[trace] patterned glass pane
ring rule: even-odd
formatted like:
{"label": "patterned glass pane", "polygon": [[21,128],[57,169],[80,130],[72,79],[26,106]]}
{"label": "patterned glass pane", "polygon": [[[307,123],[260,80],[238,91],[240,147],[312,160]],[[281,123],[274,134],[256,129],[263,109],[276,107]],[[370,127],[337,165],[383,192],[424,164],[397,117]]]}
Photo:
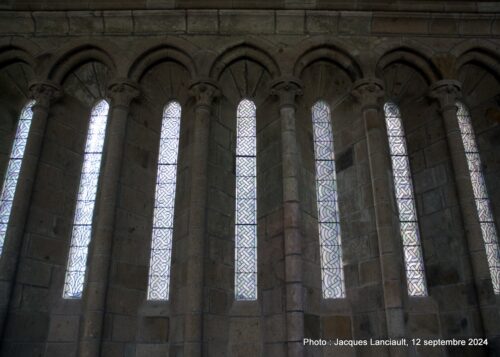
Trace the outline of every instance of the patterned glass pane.
{"label": "patterned glass pane", "polygon": [[408,294],[411,296],[427,296],[427,291],[423,259],[419,233],[418,222],[408,155],[407,153],[406,140],[400,114],[399,108],[393,103],[385,103],[384,108],[392,166],[394,186],[399,215],[401,237],[403,245]]}
{"label": "patterned glass pane", "polygon": [[0,257],[2,253],[13,203],[17,184],[20,172],[22,160],[27,142],[28,136],[33,114],[32,109],[36,101],[30,101],[22,110],[18,123],[10,156],[0,197]]}
{"label": "patterned glass pane", "polygon": [[257,294],[257,203],[256,166],[256,108],[253,102],[245,99],[240,102],[237,109],[237,135],[236,158],[236,208],[235,231],[235,300],[257,300]]}
{"label": "patterned glass pane", "polygon": [[84,155],[84,159],[80,181],[73,224],[68,263],[63,294],[63,297],[67,299],[78,299],[82,297],[87,264],[88,248],[91,239],[93,215],[102,156],[109,106],[105,100],[101,100],[94,107],[92,111],[87,136]]}
{"label": "patterned glass pane", "polygon": [[316,189],[320,248],[323,298],[345,298],[345,291],[341,239],[341,232],[339,218],[334,151],[330,112],[329,106],[322,100],[313,105],[312,112],[316,175]]}
{"label": "patterned glass pane", "polygon": [[162,121],[161,135],[156,184],[152,239],[147,298],[150,300],[168,300],[169,293],[172,241],[174,217],[174,210],[176,186],[177,165],[181,115],[181,107],[179,103],[175,102],[170,102],[164,109]]}
{"label": "patterned glass pane", "polygon": [[456,104],[458,108],[457,115],[458,121],[463,142],[473,190],[479,220],[483,238],[485,245],[486,254],[492,280],[493,288],[495,294],[500,294],[500,251],[498,243],[498,236],[489,199],[486,188],[483,171],[469,112],[465,106],[458,101]]}

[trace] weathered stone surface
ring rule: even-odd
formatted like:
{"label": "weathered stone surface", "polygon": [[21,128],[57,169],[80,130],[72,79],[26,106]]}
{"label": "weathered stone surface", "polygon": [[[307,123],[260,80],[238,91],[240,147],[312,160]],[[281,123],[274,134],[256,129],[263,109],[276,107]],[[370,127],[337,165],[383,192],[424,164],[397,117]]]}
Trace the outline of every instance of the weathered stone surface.
{"label": "weathered stone surface", "polygon": [[50,319],[50,325],[47,339],[51,342],[73,342],[77,340],[78,335],[79,323],[80,321],[79,316],[67,316],[53,315]]}
{"label": "weathered stone surface", "polygon": [[352,333],[351,318],[348,316],[329,316],[323,318],[322,321],[323,328],[322,335],[323,338],[336,339],[352,339]]}
{"label": "weathered stone surface", "polygon": [[168,341],[169,329],[169,319],[162,317],[143,317],[139,323],[138,330],[138,337],[141,342],[154,343],[160,343]]}
{"label": "weathered stone surface", "polygon": [[[18,224],[9,228],[0,265],[0,326],[5,326],[1,354],[8,356],[75,356],[78,349],[98,344],[102,355],[126,357],[205,354],[209,356],[359,355],[368,356],[389,355],[388,349],[301,349],[300,338],[362,338],[396,336],[431,338],[486,336],[494,343],[500,331],[497,305],[471,190],[470,177],[456,127],[456,117],[430,87],[442,77],[460,81],[462,100],[469,106],[495,220],[500,219],[500,163],[498,159],[498,81],[495,76],[500,29],[497,4],[481,2],[403,2],[225,1],[200,2],[162,0],[57,2],[3,1],[0,6],[4,10],[0,15],[0,180],[4,179],[20,111],[27,101],[34,74],[64,86],[64,96],[49,106],[46,129],[40,131],[40,152],[27,153],[33,171],[20,179],[32,184],[32,190],[20,189],[13,213],[21,200],[28,209]],[[142,93],[121,119],[127,122],[120,160],[102,159],[101,172],[115,171],[116,182],[110,185],[108,174],[101,175],[92,224],[107,216],[112,223],[93,230],[86,268],[102,267],[86,278],[83,299],[61,299],[91,108],[99,98],[107,98],[109,84],[120,76],[138,83]],[[235,259],[236,107],[243,97],[256,104],[257,166],[257,301],[235,301],[235,270],[242,268]],[[154,212],[162,113],[167,102],[178,101],[182,108],[176,191],[172,243],[168,301],[146,301]],[[336,183],[345,298],[324,299],[322,289],[325,255],[318,229],[317,178],[311,105],[323,99],[330,107],[336,166]],[[401,236],[382,100],[392,100],[400,107],[409,157],[428,296],[408,297]],[[270,95],[278,77],[288,77],[282,83],[302,83],[301,95],[284,101]],[[410,353],[439,357],[458,354],[456,349],[419,349]],[[105,138],[104,152],[117,153],[113,130]],[[350,90],[359,88],[359,79],[366,87],[361,97]],[[97,239],[105,234],[110,244],[103,248]],[[108,120],[110,128],[120,120],[113,113]]]}

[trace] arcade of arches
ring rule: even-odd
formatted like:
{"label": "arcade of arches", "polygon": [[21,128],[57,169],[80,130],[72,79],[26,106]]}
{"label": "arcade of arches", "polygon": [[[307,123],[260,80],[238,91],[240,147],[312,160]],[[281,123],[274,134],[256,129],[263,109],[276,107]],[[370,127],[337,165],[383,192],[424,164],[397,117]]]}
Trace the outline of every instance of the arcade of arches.
{"label": "arcade of arches", "polygon": [[[354,8],[340,1],[321,2],[271,1],[259,9],[254,1],[241,1],[241,9],[230,8],[224,1],[133,1],[97,3],[92,12],[87,1],[68,2],[0,1],[0,177],[2,184],[0,219],[0,355],[55,357],[258,356],[495,356],[500,354],[500,255],[498,233],[500,219],[500,5],[490,2],[400,1],[361,2]],[[471,337],[488,338],[488,346],[470,347],[442,346],[308,346],[302,339],[447,339]]]}

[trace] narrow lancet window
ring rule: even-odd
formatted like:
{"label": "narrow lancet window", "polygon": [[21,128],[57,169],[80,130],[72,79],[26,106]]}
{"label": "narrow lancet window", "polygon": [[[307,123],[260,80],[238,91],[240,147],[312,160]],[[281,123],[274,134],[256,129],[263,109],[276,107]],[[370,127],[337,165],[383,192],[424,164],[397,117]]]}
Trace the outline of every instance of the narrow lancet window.
{"label": "narrow lancet window", "polygon": [[312,108],[312,115],[316,176],[316,189],[320,248],[323,297],[327,299],[332,298],[345,298],[345,289],[341,239],[341,231],[339,213],[333,137],[329,105],[323,101],[317,101]]}
{"label": "narrow lancet window", "polygon": [[467,108],[460,102],[455,103],[458,108],[457,115],[468,167],[470,175],[480,226],[485,246],[486,254],[491,276],[493,288],[495,294],[500,294],[500,251],[498,243],[498,237],[496,228],[487,191],[479,153],[473,129],[471,123],[471,118]]}
{"label": "narrow lancet window", "polygon": [[17,128],[4,180],[0,198],[0,256],[1,256],[7,232],[11,212],[22,163],[23,158],[33,115],[32,107],[35,105],[35,101],[30,101],[22,110],[17,126]]}
{"label": "narrow lancet window", "polygon": [[252,101],[245,99],[239,103],[237,110],[237,134],[236,157],[236,208],[235,231],[235,300],[257,300],[257,199],[256,164],[256,107]]}
{"label": "narrow lancet window", "polygon": [[109,106],[105,100],[101,100],[93,107],[86,141],[83,164],[78,193],[75,213],[73,223],[69,255],[64,288],[63,297],[69,299],[78,299],[82,297],[87,264],[88,248],[92,234],[92,226],[94,209],[101,165],[101,161],[106,129]]}
{"label": "narrow lancet window", "polygon": [[153,220],[152,243],[149,272],[148,291],[147,296],[148,300],[168,300],[169,296],[170,272],[175,200],[177,169],[178,152],[181,116],[181,107],[179,103],[175,102],[170,102],[164,109],[163,113],[160,142],[160,148],[157,173],[155,197],[155,203]]}
{"label": "narrow lancet window", "polygon": [[391,102],[387,102],[384,107],[387,131],[392,165],[393,179],[398,210],[399,214],[400,230],[403,248],[408,295],[411,296],[427,296],[427,290],[423,258],[413,186],[407,149],[405,136],[400,113],[398,106]]}

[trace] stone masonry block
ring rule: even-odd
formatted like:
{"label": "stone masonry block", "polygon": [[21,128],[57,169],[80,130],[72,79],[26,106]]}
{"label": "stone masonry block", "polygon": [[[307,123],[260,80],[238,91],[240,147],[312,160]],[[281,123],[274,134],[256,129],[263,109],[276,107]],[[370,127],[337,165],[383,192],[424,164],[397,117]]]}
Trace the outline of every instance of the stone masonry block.
{"label": "stone masonry block", "polygon": [[136,317],[130,316],[118,315],[114,315],[112,325],[112,341],[121,341],[125,342],[134,340],[135,336],[136,328],[136,321],[137,321]]}
{"label": "stone masonry block", "polygon": [[492,19],[490,18],[465,17],[461,19],[460,24],[460,34],[479,35],[489,35],[491,31]]}
{"label": "stone masonry block", "polygon": [[220,32],[223,33],[260,33],[259,34],[274,33],[275,29],[275,21],[273,12],[262,10],[254,10],[250,12],[237,10],[220,10],[219,14],[220,18]]}
{"label": "stone masonry block", "polygon": [[498,18],[494,20],[492,24],[492,30],[491,30],[493,35],[499,35],[500,33],[500,18]]}
{"label": "stone masonry block", "polygon": [[[49,324],[49,316],[45,313],[38,313],[32,312],[28,313],[24,312],[24,313],[11,314],[9,317],[9,327],[6,331],[4,339],[21,342],[41,342],[46,340]],[[14,354],[13,356],[22,356]]]}
{"label": "stone masonry block", "polygon": [[141,342],[156,343],[162,343],[168,341],[169,326],[169,318],[163,317],[145,317],[141,319],[138,330],[139,335],[139,339]]}
{"label": "stone masonry block", "polygon": [[68,20],[65,13],[61,12],[33,12],[33,17],[35,22],[36,28],[37,33],[49,33],[63,35],[67,34],[69,31],[69,25]]}
{"label": "stone masonry block", "polygon": [[318,315],[310,314],[304,314],[304,337],[309,338],[317,339],[321,337],[320,330],[321,329],[320,325],[320,318]]}
{"label": "stone masonry block", "polygon": [[187,23],[187,29],[188,33],[214,33],[218,32],[218,14],[217,10],[188,10]]}
{"label": "stone masonry block", "polygon": [[296,11],[291,10],[287,11],[276,11],[276,32],[279,34],[300,34],[304,32],[304,24],[305,20],[304,11]]}
{"label": "stone masonry block", "polygon": [[331,339],[335,338],[344,339],[348,339],[352,338],[352,328],[351,317],[347,316],[326,316],[322,318],[322,337]]}
{"label": "stone masonry block", "polygon": [[45,353],[45,355],[53,357],[72,357],[76,356],[77,350],[77,343],[47,343]]}
{"label": "stone masonry block", "polygon": [[371,28],[373,33],[416,33],[420,34],[424,33],[428,33],[428,16],[417,17],[415,16],[409,17],[397,16],[399,17],[378,16],[374,16],[372,22],[372,26]]}
{"label": "stone masonry block", "polygon": [[50,285],[51,271],[51,266],[47,264],[30,259],[26,259],[22,261],[20,270],[18,274],[18,282],[31,285],[46,287]]}
{"label": "stone masonry block", "polygon": [[118,34],[125,33],[129,33],[133,32],[133,26],[132,11],[103,11],[104,24],[104,28],[106,33],[113,33]]}
{"label": "stone masonry block", "polygon": [[137,10],[132,12],[134,21],[134,33],[178,33],[185,32],[186,28],[186,17],[184,12],[171,10],[159,10],[154,12]]}
{"label": "stone masonry block", "polygon": [[91,34],[102,33],[104,30],[104,21],[102,16],[100,12],[86,11],[68,11],[69,26],[69,30],[71,34]]}
{"label": "stone masonry block", "polygon": [[124,287],[132,289],[144,289],[146,284],[147,271],[148,271],[146,266],[139,265],[135,265],[116,262],[118,263],[113,264],[112,275],[112,279],[114,283],[118,286]]}
{"label": "stone masonry block", "polygon": [[49,305],[48,306],[49,300],[49,289],[45,288],[38,287],[32,286],[24,286],[22,290],[22,298],[21,303],[24,310],[35,311],[48,311]]}
{"label": "stone masonry block", "polygon": [[378,259],[372,260],[365,262],[359,263],[359,273],[360,277],[359,279],[361,284],[368,284],[377,282],[381,280],[381,276],[380,265]]}
{"label": "stone masonry block", "polygon": [[338,27],[340,33],[345,34],[352,34],[350,35],[359,34],[365,34],[370,33],[370,29],[371,15],[367,13],[358,13],[354,14],[342,13],[341,14]]}
{"label": "stone masonry block", "polygon": [[330,11],[306,11],[306,32],[311,33],[337,33],[337,29],[339,20],[339,13]]}
{"label": "stone masonry block", "polygon": [[445,18],[441,17],[437,17],[430,20],[430,33],[435,34],[446,34],[453,35],[458,32],[459,25],[459,21],[458,17],[449,17]]}
{"label": "stone masonry block", "polygon": [[260,340],[260,334],[255,332],[259,331],[260,323],[260,319],[251,317],[232,317],[230,323],[230,335],[229,340],[234,344],[238,344],[243,342],[248,343],[253,343],[257,344]]}
{"label": "stone masonry block", "polygon": [[167,356],[169,355],[169,351],[168,344],[138,344],[137,346],[136,353],[135,357],[162,357]]}
{"label": "stone masonry block", "polygon": [[71,342],[76,341],[78,337],[79,321],[79,316],[64,316],[54,315],[56,316],[51,316],[48,336],[47,340],[51,342]]}
{"label": "stone masonry block", "polygon": [[4,34],[13,33],[32,33],[35,29],[35,25],[30,13],[13,12],[9,12],[0,12],[0,33]]}
{"label": "stone masonry block", "polygon": [[52,239],[41,236],[36,235],[32,235],[30,241],[27,255],[35,259],[54,263],[64,265],[67,258],[67,244],[60,240]]}

